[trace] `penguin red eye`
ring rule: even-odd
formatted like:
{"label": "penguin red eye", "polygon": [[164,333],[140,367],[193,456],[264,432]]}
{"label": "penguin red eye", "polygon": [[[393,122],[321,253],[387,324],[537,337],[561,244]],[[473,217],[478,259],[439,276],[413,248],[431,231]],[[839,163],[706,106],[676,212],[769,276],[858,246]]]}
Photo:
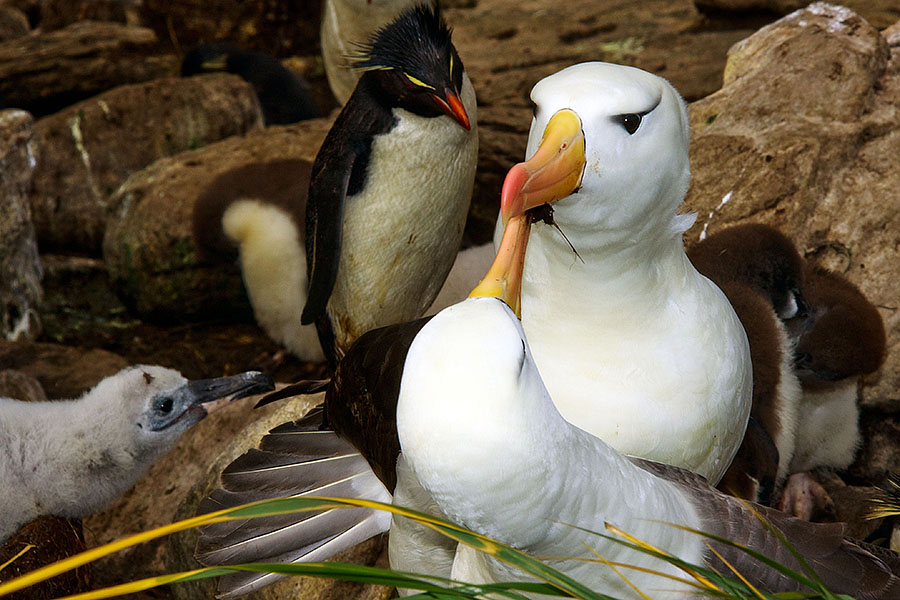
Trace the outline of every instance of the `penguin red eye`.
{"label": "penguin red eye", "polygon": [[618,115],[614,118],[631,136],[636,132],[640,125],[642,120],[642,114],[630,113],[628,114]]}

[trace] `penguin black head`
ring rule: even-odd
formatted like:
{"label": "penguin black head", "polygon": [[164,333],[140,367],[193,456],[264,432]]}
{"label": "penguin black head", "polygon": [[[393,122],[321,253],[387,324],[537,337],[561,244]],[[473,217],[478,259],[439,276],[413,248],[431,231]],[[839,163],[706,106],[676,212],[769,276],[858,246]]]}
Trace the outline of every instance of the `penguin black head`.
{"label": "penguin black head", "polygon": [[419,5],[404,12],[396,20],[379,30],[368,43],[363,46],[354,68],[366,71],[362,78],[374,81],[383,100],[393,107],[399,107],[424,117],[436,117],[446,113],[465,129],[470,130],[470,120],[459,98],[463,84],[464,66],[451,42],[451,31],[437,7]]}

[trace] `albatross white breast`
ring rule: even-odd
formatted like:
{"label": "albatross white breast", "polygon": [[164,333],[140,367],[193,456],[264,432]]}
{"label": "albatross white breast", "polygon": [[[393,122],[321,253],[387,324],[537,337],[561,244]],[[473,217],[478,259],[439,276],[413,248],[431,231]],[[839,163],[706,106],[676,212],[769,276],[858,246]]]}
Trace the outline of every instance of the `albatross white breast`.
{"label": "albatross white breast", "polygon": [[580,121],[584,136],[586,162],[579,189],[557,194],[553,216],[560,230],[545,224],[535,224],[525,265],[522,288],[522,323],[544,381],[564,418],[601,438],[621,452],[688,468],[716,483],[727,468],[741,442],[751,405],[750,353],[742,327],[723,292],[693,268],[683,250],[682,234],[693,222],[693,216],[676,214],[689,183],[688,121],[684,103],[668,81],[638,69],[603,63],[586,63],[570,67],[540,81],[531,93],[536,108],[526,153],[532,159],[513,168],[504,187],[503,219],[546,201],[548,155],[541,142],[552,137],[547,122],[562,109],[572,110]]}

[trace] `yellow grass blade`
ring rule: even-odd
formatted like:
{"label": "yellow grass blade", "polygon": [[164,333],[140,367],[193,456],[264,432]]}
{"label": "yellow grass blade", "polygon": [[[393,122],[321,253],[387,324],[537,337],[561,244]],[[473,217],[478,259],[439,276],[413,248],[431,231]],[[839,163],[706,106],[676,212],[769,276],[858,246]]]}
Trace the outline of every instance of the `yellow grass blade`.
{"label": "yellow grass blade", "polygon": [[19,558],[26,553],[31,549],[37,547],[33,544],[27,543],[23,549],[0,566],[0,571],[4,570],[8,566],[14,562]]}

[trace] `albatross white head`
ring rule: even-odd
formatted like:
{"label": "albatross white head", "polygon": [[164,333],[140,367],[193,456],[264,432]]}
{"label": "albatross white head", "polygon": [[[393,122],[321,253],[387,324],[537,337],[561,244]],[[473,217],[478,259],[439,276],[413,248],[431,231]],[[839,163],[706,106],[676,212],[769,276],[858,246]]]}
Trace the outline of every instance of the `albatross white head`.
{"label": "albatross white head", "polygon": [[[554,201],[555,219],[580,253],[609,243],[634,241],[658,233],[671,237],[673,224],[679,234],[690,224],[675,215],[689,184],[689,127],[685,105],[676,90],[664,79],[632,67],[595,62],[574,65],[542,80],[532,90],[534,113],[527,150],[529,160],[514,167],[504,185],[501,212],[503,221],[541,204]],[[575,127],[573,117],[583,133],[583,176],[576,182],[556,164],[563,162],[567,131]]]}

